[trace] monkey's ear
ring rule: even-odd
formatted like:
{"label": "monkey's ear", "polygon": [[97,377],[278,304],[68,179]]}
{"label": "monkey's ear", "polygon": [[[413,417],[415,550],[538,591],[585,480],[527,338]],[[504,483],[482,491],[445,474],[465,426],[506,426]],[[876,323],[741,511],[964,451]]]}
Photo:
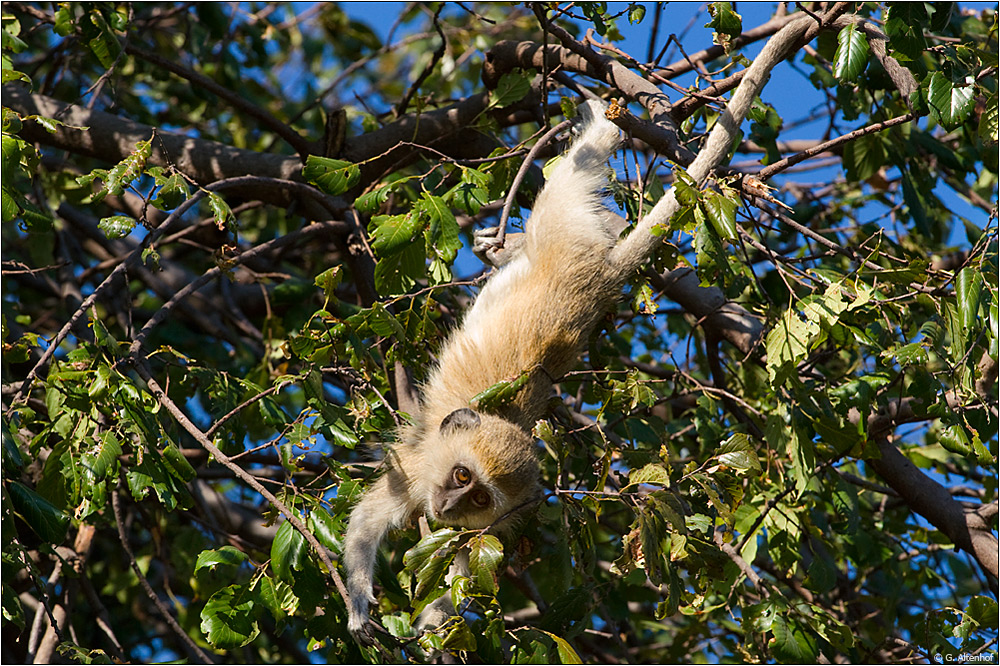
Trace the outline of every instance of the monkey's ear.
{"label": "monkey's ear", "polygon": [[445,433],[460,429],[470,429],[478,427],[481,421],[478,413],[471,409],[467,408],[461,408],[452,412],[443,419],[440,425],[440,432]]}

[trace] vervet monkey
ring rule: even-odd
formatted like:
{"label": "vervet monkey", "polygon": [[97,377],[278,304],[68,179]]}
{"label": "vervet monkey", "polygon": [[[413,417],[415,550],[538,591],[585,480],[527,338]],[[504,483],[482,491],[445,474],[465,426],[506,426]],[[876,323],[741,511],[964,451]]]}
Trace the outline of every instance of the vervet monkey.
{"label": "vervet monkey", "polygon": [[[352,511],[344,543],[344,556],[350,602],[348,628],[359,640],[370,641],[369,607],[374,601],[372,582],[377,550],[386,533],[407,523],[418,512],[442,524],[474,529],[496,526],[540,496],[539,471],[532,429],[543,413],[553,382],[575,366],[580,349],[595,326],[617,300],[625,279],[607,260],[620,228],[602,202],[600,192],[608,178],[607,160],[619,145],[619,129],[605,117],[602,103],[593,100],[581,106],[582,131],[556,167],[535,202],[519,252],[489,280],[455,332],[449,337],[423,390],[423,403],[414,423],[401,429],[398,442],[387,457],[388,470],[365,494]],[[487,388],[526,374],[528,379],[512,401],[493,412],[477,411],[470,401]]]}

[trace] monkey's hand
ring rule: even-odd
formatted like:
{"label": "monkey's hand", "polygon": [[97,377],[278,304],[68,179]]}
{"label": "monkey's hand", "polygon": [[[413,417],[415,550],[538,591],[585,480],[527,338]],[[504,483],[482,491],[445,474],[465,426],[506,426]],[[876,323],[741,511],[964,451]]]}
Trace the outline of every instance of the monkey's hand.
{"label": "monkey's hand", "polygon": [[524,233],[505,234],[503,247],[499,245],[498,233],[499,228],[495,226],[482,229],[474,230],[473,253],[485,264],[498,268],[510,262],[520,254],[525,238]]}

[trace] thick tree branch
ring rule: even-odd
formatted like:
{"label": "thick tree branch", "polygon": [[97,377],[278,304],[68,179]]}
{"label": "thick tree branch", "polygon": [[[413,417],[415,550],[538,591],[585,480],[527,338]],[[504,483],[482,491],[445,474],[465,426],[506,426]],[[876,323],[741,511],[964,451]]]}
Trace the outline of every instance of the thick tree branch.
{"label": "thick tree branch", "polygon": [[[700,184],[723,160],[752,102],[766,82],[771,70],[784,58],[791,47],[816,22],[810,17],[805,17],[789,23],[771,38],[750,67],[697,157],[688,168],[688,174]],[[652,233],[655,226],[665,224],[679,208],[672,188],[639,223],[634,230],[614,248],[609,261],[625,274],[630,273],[643,264],[662,239]]]}
{"label": "thick tree branch", "polygon": [[[217,142],[164,131],[112,114],[62,102],[46,95],[28,93],[21,84],[5,84],[2,88],[4,104],[23,116],[36,115],[57,119],[65,124],[50,133],[37,123],[27,122],[19,134],[25,139],[113,163],[119,162],[132,152],[139,141],[154,139],[148,165],[173,166],[198,183],[205,184],[248,174],[286,180],[301,180],[301,158],[239,149]],[[486,93],[470,97],[443,108],[407,116],[378,130],[346,140],[340,157],[361,165],[362,185],[381,175],[385,169],[402,167],[421,155],[420,146],[429,146],[456,159],[484,157],[497,146],[493,139],[475,129],[475,119],[486,110]],[[252,189],[246,193],[246,198],[254,198]]]}
{"label": "thick tree branch", "polygon": [[998,588],[998,550],[1000,546],[988,523],[977,511],[967,510],[953,498],[946,488],[922,472],[883,435],[874,437],[881,456],[866,461],[903,499],[912,510],[925,518],[951,540],[959,548],[973,556],[990,578],[990,584],[995,594]]}
{"label": "thick tree branch", "polygon": [[[693,154],[679,142],[676,128],[670,115],[671,106],[668,97],[655,85],[609,56],[597,53],[574,39],[556,25],[549,24],[554,34],[564,40],[564,46],[552,45],[543,46],[535,42],[500,41],[486,55],[482,76],[487,88],[495,87],[501,76],[516,67],[541,69],[545,65],[550,71],[559,68],[578,73],[608,84],[645,108],[654,122],[648,123],[637,119],[630,129],[635,135],[652,144],[672,160],[685,164],[693,160]],[[645,130],[654,135],[656,139],[650,140],[642,135]]]}

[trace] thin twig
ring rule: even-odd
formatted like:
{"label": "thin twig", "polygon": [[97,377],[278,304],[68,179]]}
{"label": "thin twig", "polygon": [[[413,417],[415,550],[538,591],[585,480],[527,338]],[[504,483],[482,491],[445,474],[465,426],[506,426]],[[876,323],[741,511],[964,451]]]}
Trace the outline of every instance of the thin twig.
{"label": "thin twig", "polygon": [[293,526],[307,541],[326,567],[345,603],[351,603],[346,588],[337,570],[325,549],[298,516],[255,478],[234,462],[218,448],[211,441],[180,409],[159,385],[153,376],[152,371],[145,357],[138,353],[133,356],[133,366],[159,402],[188,433],[220,463],[232,471],[235,475],[270,502]]}
{"label": "thin twig", "polygon": [[503,248],[507,221],[515,198],[520,185],[541,149],[557,134],[571,125],[573,121],[567,120],[560,123],[547,132],[535,143],[522,163],[512,183],[505,201],[498,224],[498,232],[496,236],[497,249]]}
{"label": "thin twig", "polygon": [[116,489],[112,494],[112,505],[115,522],[121,543],[129,560],[130,566],[147,595],[161,614],[166,622],[180,639],[192,656],[198,659],[203,663],[210,664],[215,662],[202,650],[180,626],[172,615],[159,598],[142,572],[138,565],[124,529],[119,497],[119,493]]}

